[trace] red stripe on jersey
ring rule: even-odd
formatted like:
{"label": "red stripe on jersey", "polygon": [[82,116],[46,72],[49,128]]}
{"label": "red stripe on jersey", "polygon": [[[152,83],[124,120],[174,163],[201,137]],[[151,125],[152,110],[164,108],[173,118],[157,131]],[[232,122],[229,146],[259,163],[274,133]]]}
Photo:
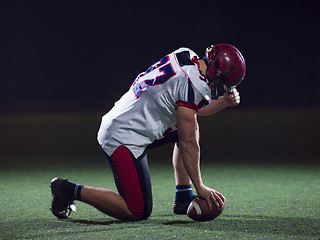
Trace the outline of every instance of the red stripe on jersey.
{"label": "red stripe on jersey", "polygon": [[196,58],[194,57],[190,60],[198,66],[198,69],[200,69],[200,64]]}
{"label": "red stripe on jersey", "polygon": [[198,112],[199,108],[195,103],[180,101],[182,100],[178,100],[177,103],[178,106],[181,106],[193,109],[194,110],[197,112]]}

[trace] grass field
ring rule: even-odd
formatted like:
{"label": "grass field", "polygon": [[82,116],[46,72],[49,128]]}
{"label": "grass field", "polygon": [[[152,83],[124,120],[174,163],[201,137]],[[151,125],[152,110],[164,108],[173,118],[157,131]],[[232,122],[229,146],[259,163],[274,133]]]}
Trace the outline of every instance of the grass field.
{"label": "grass field", "polygon": [[[95,136],[99,118],[95,115],[52,115],[4,116],[0,117],[1,130],[0,193],[0,239],[320,239],[320,165],[317,158],[319,150],[317,138],[318,134],[319,113],[307,112],[307,121],[298,112],[287,111],[285,115],[280,111],[272,112],[272,118],[266,120],[262,126],[255,123],[271,114],[263,112],[247,112],[246,117],[251,116],[249,122],[243,120],[242,128],[228,127],[229,132],[238,130],[235,140],[237,145],[216,129],[213,129],[214,134],[222,136],[219,143],[210,145],[205,143],[213,134],[205,121],[201,121],[202,137],[202,148],[205,152],[202,165],[204,183],[215,188],[227,197],[227,205],[221,216],[211,222],[196,222],[185,216],[175,216],[171,210],[174,194],[174,182],[170,160],[170,147],[163,147],[149,154],[150,168],[153,186],[154,208],[150,219],[138,222],[121,222],[106,216],[88,205],[78,202],[76,211],[68,220],[58,220],[50,213],[50,180],[56,176],[64,177],[81,184],[115,189],[111,172],[98,151],[95,141]],[[226,127],[232,113],[227,112],[214,118],[218,125]],[[231,144],[234,150],[228,152],[225,146]],[[286,137],[288,142],[282,143]],[[234,116],[238,119],[244,116]]]}
{"label": "grass field", "polygon": [[[318,239],[320,229],[319,225],[320,207],[320,169],[314,167],[288,166],[284,165],[214,164],[206,164],[202,166],[205,183],[214,186],[226,196],[228,202],[222,215],[213,221],[197,223],[185,216],[174,216],[171,209],[174,193],[174,182],[170,165],[157,163],[150,166],[153,185],[154,201],[154,210],[152,215],[148,220],[139,222],[123,222],[115,220],[82,203],[77,204],[78,210],[67,220],[58,220],[49,212],[50,200],[50,194],[49,183],[52,178],[59,175],[84,184],[96,186],[114,188],[112,176],[106,164],[102,160],[100,164],[79,164],[75,166],[67,164],[61,168],[52,163],[45,166],[26,166],[19,168],[12,166],[1,172],[1,188],[0,225],[1,239],[129,239],[274,239]],[[58,159],[49,159],[54,163]]]}

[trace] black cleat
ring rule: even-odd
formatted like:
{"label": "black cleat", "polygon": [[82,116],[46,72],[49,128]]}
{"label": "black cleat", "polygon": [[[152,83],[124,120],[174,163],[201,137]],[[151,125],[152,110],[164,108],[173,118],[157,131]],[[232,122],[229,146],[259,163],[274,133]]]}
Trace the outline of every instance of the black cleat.
{"label": "black cleat", "polygon": [[187,210],[189,206],[193,199],[197,198],[197,195],[194,195],[192,199],[192,200],[188,201],[190,202],[184,203],[185,204],[178,202],[175,198],[173,205],[173,210],[174,214],[182,215],[186,215],[187,214]]}
{"label": "black cleat", "polygon": [[64,179],[57,177],[53,179],[52,179],[50,187],[51,187],[52,199],[51,207],[50,209],[55,216],[60,219],[63,219],[68,218],[72,211],[76,211],[76,207],[74,201],[70,200],[67,200],[62,196],[61,191],[61,187],[63,183],[69,181],[66,179]]}

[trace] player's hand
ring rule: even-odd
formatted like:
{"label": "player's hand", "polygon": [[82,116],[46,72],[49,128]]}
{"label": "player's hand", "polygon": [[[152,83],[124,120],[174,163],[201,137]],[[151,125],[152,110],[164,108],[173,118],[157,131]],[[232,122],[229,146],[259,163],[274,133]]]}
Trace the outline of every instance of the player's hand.
{"label": "player's hand", "polygon": [[223,209],[226,201],[225,197],[220,193],[212,189],[205,186],[201,187],[203,188],[197,189],[197,193],[199,196],[200,197],[206,200],[208,204],[210,210],[212,210],[212,202],[216,205],[217,209]]}
{"label": "player's hand", "polygon": [[234,88],[231,93],[226,93],[222,96],[223,100],[225,103],[225,105],[229,107],[236,106],[240,103],[240,95],[236,88]]}

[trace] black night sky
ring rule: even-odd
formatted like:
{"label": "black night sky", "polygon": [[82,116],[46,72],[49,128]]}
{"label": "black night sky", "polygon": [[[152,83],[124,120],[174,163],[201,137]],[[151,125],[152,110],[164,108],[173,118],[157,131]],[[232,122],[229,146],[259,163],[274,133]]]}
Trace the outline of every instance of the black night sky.
{"label": "black night sky", "polygon": [[1,80],[0,95],[0,112],[29,111],[63,111],[108,109],[129,87],[137,75],[163,56],[182,46],[191,48],[199,55],[203,55],[205,47],[212,43],[229,43],[235,45],[245,57],[247,65],[247,76],[238,89],[241,95],[241,107],[318,107],[320,103],[320,69],[319,58],[320,48],[319,27],[320,5],[318,0],[290,1],[142,1],[54,1],[23,1],[7,0],[0,3],[1,30],[0,51]]}

